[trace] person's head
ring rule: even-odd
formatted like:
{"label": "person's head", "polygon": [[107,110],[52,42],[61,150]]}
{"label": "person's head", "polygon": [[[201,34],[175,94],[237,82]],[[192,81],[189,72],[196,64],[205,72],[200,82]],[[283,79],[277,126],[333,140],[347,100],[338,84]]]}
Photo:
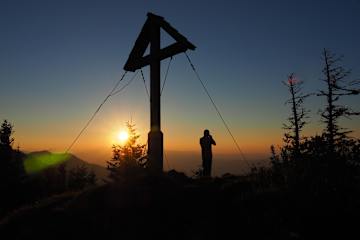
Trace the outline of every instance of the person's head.
{"label": "person's head", "polygon": [[209,136],[210,134],[209,130],[207,129],[205,129],[204,132],[204,136]]}

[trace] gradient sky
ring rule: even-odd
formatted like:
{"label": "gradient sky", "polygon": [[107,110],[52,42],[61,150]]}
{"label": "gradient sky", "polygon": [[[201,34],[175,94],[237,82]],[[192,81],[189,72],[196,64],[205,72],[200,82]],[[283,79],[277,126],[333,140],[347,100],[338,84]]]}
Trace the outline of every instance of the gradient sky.
{"label": "gradient sky", "polygon": [[[198,48],[189,54],[245,154],[267,154],[270,144],[281,144],[282,124],[290,112],[284,104],[289,94],[281,83],[292,71],[305,82],[304,91],[313,92],[324,87],[320,80],[322,67],[321,52],[324,47],[345,56],[343,64],[352,70],[352,78],[360,78],[360,27],[360,4],[359,0],[319,1],[253,1],[136,1],[77,1],[1,0],[0,5],[0,119],[9,119],[15,126],[16,144],[26,151],[41,150],[64,151],[124,71],[122,69],[149,11],[162,16]],[[214,151],[220,153],[236,154],[235,147],[186,60],[185,55],[181,54],[174,57],[162,99],[162,123],[166,151],[199,151],[198,140],[205,128],[209,128],[218,144]],[[131,119],[135,122],[145,144],[149,125],[149,102],[141,79],[137,78],[123,94],[111,98],[71,151],[93,162],[105,162],[110,155],[115,133],[124,128],[124,123]],[[304,131],[305,135],[320,133],[323,126],[317,113],[325,100],[318,97],[312,97],[304,105],[312,111],[311,122]],[[343,125],[356,131],[354,135],[359,136],[360,128],[359,117],[350,121],[343,121]],[[344,103],[359,108],[359,97],[354,97]],[[163,46],[171,42],[169,37],[163,36]],[[166,59],[161,66],[164,74],[167,63]],[[148,71],[145,67],[145,78],[149,81]]]}

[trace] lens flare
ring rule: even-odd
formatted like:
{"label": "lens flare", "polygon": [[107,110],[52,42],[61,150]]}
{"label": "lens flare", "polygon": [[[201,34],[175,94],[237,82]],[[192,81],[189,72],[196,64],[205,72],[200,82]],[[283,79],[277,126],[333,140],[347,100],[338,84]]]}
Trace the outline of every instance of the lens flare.
{"label": "lens flare", "polygon": [[32,154],[27,157],[24,162],[24,166],[25,170],[28,174],[32,174],[40,172],[50,167],[55,166],[64,162],[68,160],[70,156],[69,154],[65,154],[45,153],[39,153],[37,154]]}

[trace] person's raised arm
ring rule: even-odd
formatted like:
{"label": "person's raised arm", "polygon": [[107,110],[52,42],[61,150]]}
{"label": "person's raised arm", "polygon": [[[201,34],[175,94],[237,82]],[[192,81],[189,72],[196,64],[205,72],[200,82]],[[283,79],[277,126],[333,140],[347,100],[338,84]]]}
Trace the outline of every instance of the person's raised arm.
{"label": "person's raised arm", "polygon": [[211,142],[211,144],[214,145],[216,145],[216,143],[210,134]]}

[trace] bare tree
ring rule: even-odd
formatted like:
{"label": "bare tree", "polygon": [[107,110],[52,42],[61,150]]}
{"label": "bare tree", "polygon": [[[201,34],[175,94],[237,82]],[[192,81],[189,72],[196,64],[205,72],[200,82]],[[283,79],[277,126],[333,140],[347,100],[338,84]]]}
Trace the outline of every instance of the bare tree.
{"label": "bare tree", "polygon": [[288,148],[291,148],[293,154],[296,159],[300,153],[300,144],[301,138],[300,134],[303,128],[307,122],[305,120],[309,111],[305,110],[303,106],[304,100],[311,94],[302,94],[302,88],[303,82],[296,79],[294,73],[289,75],[287,82],[283,82],[288,89],[291,97],[285,103],[291,106],[291,114],[288,118],[288,123],[283,125],[283,129],[289,131],[284,134],[284,141],[287,145]]}
{"label": "bare tree", "polygon": [[347,131],[339,126],[338,122],[343,116],[348,118],[354,115],[359,115],[360,113],[352,110],[350,107],[338,103],[341,97],[346,96],[358,95],[360,91],[357,87],[360,82],[358,81],[346,81],[350,73],[350,71],[341,66],[342,56],[338,57],[325,48],[323,52],[324,67],[322,71],[325,78],[321,80],[326,83],[326,90],[320,90],[317,95],[326,97],[326,107],[321,112],[322,121],[326,124],[326,128],[324,132],[327,141],[329,153],[332,154],[335,152],[335,143],[352,131]]}

